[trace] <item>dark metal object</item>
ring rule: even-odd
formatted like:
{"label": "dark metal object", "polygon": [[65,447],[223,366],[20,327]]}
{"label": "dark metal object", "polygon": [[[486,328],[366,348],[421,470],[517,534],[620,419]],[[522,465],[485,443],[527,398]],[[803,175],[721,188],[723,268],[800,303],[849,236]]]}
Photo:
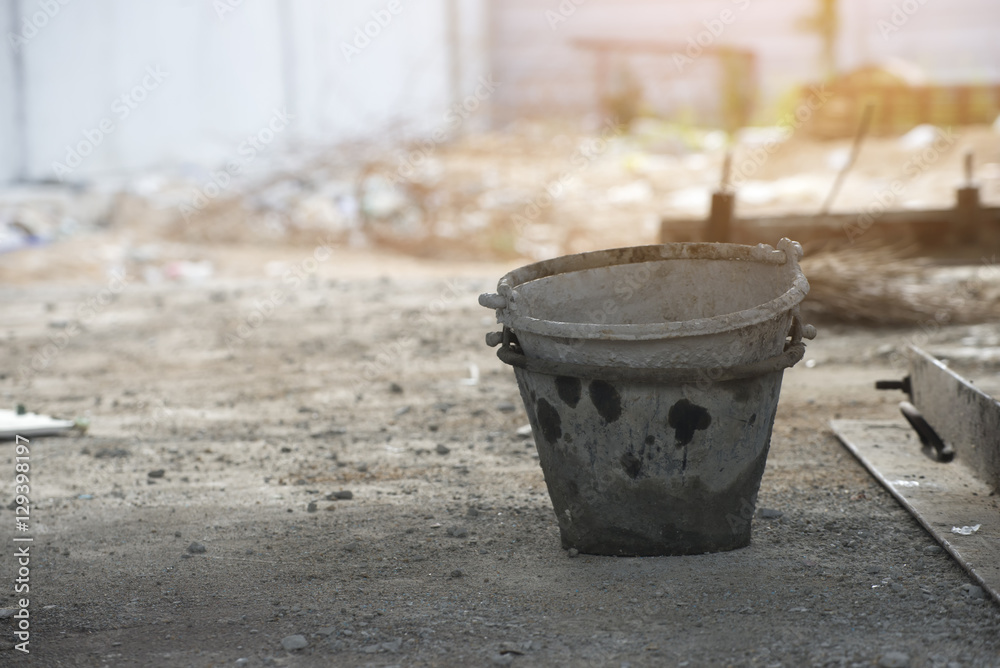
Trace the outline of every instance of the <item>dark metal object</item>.
{"label": "dark metal object", "polygon": [[878,381],[878,389],[899,389],[909,392],[913,402],[902,401],[901,411],[922,441],[937,449],[939,461],[952,456],[955,464],[942,467],[914,449],[912,432],[897,422],[832,420],[831,427],[843,444],[871,473],[972,576],[993,597],[1000,603],[1000,513],[995,498],[1000,486],[1000,403],[948,369],[939,361],[918,348],[910,346],[911,374],[901,381]]}
{"label": "dark metal object", "polygon": [[933,449],[937,460],[944,463],[951,462],[954,457],[954,450],[950,444],[945,443],[933,428],[927,422],[913,404],[908,401],[904,401],[900,403],[900,411],[916,432],[923,445]]}
{"label": "dark metal object", "polygon": [[906,376],[901,381],[887,380],[876,381],[875,389],[880,390],[900,390],[909,395],[911,394],[911,388],[910,377]]}
{"label": "dark metal object", "polygon": [[939,361],[918,348],[911,347],[912,402],[943,439],[954,447],[956,460],[964,464],[995,492],[1000,490],[1000,402],[978,389],[967,380],[956,374]]}
{"label": "dark metal object", "polygon": [[[970,468],[957,464],[942,466],[914,448],[912,430],[899,421],[833,420],[830,424],[837,438],[962,567],[995,599],[1000,603],[1000,512],[988,486],[974,475]],[[981,529],[970,535],[960,535],[951,531],[952,527],[960,527],[979,524]]]}

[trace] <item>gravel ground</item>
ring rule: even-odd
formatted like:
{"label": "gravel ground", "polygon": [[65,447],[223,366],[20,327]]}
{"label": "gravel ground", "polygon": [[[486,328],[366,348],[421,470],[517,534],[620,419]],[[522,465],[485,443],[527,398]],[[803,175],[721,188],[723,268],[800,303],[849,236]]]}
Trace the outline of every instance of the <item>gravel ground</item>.
{"label": "gravel ground", "polygon": [[[129,284],[106,306],[96,302],[107,283],[66,286],[35,284],[0,288],[5,360],[0,387],[4,402],[59,416],[89,416],[88,434],[32,441],[31,655],[15,652],[12,619],[0,620],[0,664],[47,666],[434,666],[527,665],[664,666],[1000,666],[1000,611],[838,443],[827,426],[833,417],[893,418],[898,397],[872,391],[875,378],[902,376],[887,361],[892,350],[921,335],[918,331],[875,331],[822,324],[805,362],[787,373],[749,547],[735,552],[673,558],[612,558],[563,552],[532,442],[517,433],[527,421],[512,374],[482,343],[492,321],[475,296],[493,287],[501,269],[484,266],[446,281],[438,269],[395,271],[388,257],[362,271],[342,272],[336,258],[299,286],[251,279],[216,279],[198,286]],[[4,485],[1,579],[14,578],[12,486]],[[937,331],[930,342],[944,345],[984,334],[983,327],[952,327]],[[2,444],[6,474],[13,481],[12,444]],[[87,303],[94,315],[73,329]],[[0,607],[12,608],[16,597],[7,592]],[[996,374],[988,363],[971,371]]]}

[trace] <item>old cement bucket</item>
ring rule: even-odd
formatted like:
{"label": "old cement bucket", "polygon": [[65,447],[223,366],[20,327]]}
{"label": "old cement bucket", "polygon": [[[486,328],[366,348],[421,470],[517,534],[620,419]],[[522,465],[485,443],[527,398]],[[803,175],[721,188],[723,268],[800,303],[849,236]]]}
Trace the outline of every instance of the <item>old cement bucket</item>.
{"label": "old cement bucket", "polygon": [[497,294],[482,294],[480,304],[495,310],[503,331],[486,336],[489,346],[501,345],[497,356],[514,368],[565,547],[592,554],[645,556],[691,554],[736,549],[750,543],[750,524],[765,463],[784,369],[795,364],[805,354],[801,337],[812,338],[816,330],[800,323],[798,307],[810,288],[800,268],[801,246],[784,238],[776,247],[727,244],[683,243],[606,250],[562,257],[521,267],[500,279]]}

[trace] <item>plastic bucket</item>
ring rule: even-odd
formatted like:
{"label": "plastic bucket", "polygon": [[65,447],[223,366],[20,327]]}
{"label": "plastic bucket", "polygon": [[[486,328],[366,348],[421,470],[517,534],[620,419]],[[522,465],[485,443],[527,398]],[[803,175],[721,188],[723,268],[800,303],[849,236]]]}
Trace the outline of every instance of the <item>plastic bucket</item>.
{"label": "plastic bucket", "polygon": [[501,345],[498,356],[514,368],[565,547],[593,554],[642,556],[692,554],[734,549],[750,543],[750,524],[765,463],[784,369],[795,364],[805,354],[801,337],[812,338],[816,330],[799,322],[798,306],[810,288],[800,268],[801,246],[784,238],[777,246],[689,243],[615,249],[561,257],[519,268],[500,279],[497,293],[480,295],[480,303],[495,310],[503,331],[487,335],[488,345]]}

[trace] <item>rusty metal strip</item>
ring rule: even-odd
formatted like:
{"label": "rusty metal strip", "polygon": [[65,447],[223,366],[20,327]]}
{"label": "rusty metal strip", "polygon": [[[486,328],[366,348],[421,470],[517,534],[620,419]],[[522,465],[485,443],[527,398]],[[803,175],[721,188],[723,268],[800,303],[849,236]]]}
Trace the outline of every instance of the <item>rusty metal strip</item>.
{"label": "rusty metal strip", "polygon": [[[993,494],[986,483],[974,475],[971,469],[955,461],[946,464],[935,461],[922,452],[919,440],[907,423],[901,419],[893,421],[833,420],[830,424],[839,440],[897,500],[937,541],[996,601],[1000,604],[1000,496]],[[980,524],[979,530],[969,536],[952,533],[952,527],[973,526]]]}
{"label": "rusty metal strip", "polygon": [[1000,492],[1000,402],[975,387],[972,383],[951,371],[945,365],[919,348],[910,346],[912,402],[926,420],[942,438],[954,448],[956,461],[966,465],[995,492]]}

